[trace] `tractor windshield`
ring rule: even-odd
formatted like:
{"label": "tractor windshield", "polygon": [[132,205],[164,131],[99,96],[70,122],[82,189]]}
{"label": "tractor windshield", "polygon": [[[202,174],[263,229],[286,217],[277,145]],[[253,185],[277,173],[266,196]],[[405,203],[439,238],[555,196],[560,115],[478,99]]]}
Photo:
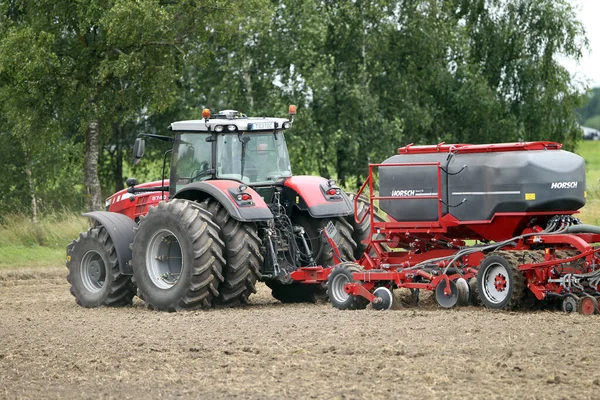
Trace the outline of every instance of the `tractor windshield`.
{"label": "tractor windshield", "polygon": [[236,179],[248,184],[267,184],[271,183],[280,177],[287,177],[291,176],[290,162],[284,137],[282,132],[259,133],[229,134],[219,135],[217,141],[217,174],[219,178],[228,179]]}
{"label": "tractor windshield", "polygon": [[210,171],[212,163],[212,158],[211,143],[206,141],[210,134],[198,133],[182,133],[177,139],[175,143],[173,157],[174,163],[174,167],[171,172],[171,179],[175,182],[177,190],[184,185],[209,178],[211,176]]}

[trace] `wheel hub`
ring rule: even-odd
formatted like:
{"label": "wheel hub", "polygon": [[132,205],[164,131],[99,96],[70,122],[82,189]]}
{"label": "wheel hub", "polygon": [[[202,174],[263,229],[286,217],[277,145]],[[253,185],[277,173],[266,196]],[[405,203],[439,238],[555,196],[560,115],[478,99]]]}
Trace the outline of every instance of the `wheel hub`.
{"label": "wheel hub", "polygon": [[507,285],[506,278],[505,276],[499,273],[500,274],[497,274],[495,278],[494,285],[497,291],[500,292],[504,291],[505,290]]}
{"label": "wheel hub", "polygon": [[98,281],[100,278],[101,274],[101,270],[102,268],[96,260],[95,260],[91,262],[90,263],[88,270],[89,275],[92,280]]}
{"label": "wheel hub", "polygon": [[146,259],[146,266],[148,269],[149,277],[156,286],[162,289],[168,289],[174,286],[177,282],[182,271],[182,251],[177,237],[170,231],[166,229],[161,229],[154,234],[148,243],[148,247]]}
{"label": "wheel hub", "polygon": [[106,275],[106,268],[103,260],[101,256],[98,252],[91,250],[84,255],[80,266],[80,273],[83,285],[88,291],[96,293],[100,291],[104,286]]}
{"label": "wheel hub", "polygon": [[511,283],[509,274],[507,268],[502,263],[494,262],[481,274],[482,276],[477,278],[482,280],[482,289],[479,295],[486,298],[488,302],[495,305],[503,303],[510,295],[510,291]]}

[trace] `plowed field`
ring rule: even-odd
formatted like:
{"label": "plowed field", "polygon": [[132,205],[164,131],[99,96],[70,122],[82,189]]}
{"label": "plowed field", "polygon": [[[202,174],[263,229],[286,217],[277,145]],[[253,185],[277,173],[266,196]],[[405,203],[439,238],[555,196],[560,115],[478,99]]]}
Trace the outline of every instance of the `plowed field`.
{"label": "plowed field", "polygon": [[370,310],[344,312],[334,309],[328,304],[285,305],[273,300],[263,284],[246,308],[175,313],[170,314],[147,310],[138,298],[131,307],[116,309],[83,309],[76,305],[65,279],[66,268],[44,270],[0,272],[0,398],[92,398],[184,398],[197,399],[246,398],[250,399],[311,398],[538,398],[593,399],[600,393],[599,345],[600,317],[556,312],[494,312],[470,307],[441,311],[431,304],[385,312]]}

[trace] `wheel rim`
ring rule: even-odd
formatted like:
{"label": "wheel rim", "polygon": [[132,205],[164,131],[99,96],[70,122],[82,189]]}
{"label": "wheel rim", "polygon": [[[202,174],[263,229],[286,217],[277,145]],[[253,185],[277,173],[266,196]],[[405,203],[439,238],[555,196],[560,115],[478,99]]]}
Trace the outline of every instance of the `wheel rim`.
{"label": "wheel rim", "polygon": [[568,296],[563,299],[562,308],[564,312],[568,313],[572,313],[576,311],[577,307],[577,300],[571,296]]}
{"label": "wheel rim", "polygon": [[101,291],[104,286],[106,278],[106,269],[104,261],[98,252],[90,250],[83,257],[80,267],[80,273],[84,287],[89,291],[94,293]]}
{"label": "wheel rim", "polygon": [[580,301],[581,301],[581,313],[587,315],[593,315],[595,312],[596,306],[594,303],[594,299],[590,297],[582,297]]}
{"label": "wheel rim", "polygon": [[373,293],[374,296],[381,298],[381,303],[372,303],[374,309],[379,310],[387,310],[391,309],[393,302],[393,294],[388,288],[384,287],[378,287]]}
{"label": "wheel rim", "polygon": [[344,291],[344,286],[351,281],[348,276],[342,273],[338,273],[333,279],[331,283],[330,292],[331,292],[331,296],[336,302],[341,303],[345,303],[349,298],[351,296]]}
{"label": "wheel rim", "polygon": [[182,252],[179,242],[174,234],[165,228],[156,232],[151,238],[148,245],[146,256],[146,265],[151,281],[159,288],[164,289],[168,289],[174,286],[179,279],[182,269]]}
{"label": "wheel rim", "polygon": [[485,273],[483,279],[483,283],[484,293],[487,300],[494,304],[500,304],[509,296],[510,280],[506,267],[499,263],[492,263]]}

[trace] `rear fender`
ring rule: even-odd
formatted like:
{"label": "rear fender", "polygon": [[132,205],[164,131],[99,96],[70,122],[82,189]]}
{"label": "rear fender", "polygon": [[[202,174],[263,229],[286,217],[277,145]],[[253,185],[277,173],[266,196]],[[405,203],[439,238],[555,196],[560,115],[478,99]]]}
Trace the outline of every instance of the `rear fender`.
{"label": "rear fender", "polygon": [[[353,214],[353,206],[351,201],[342,189],[335,184],[329,185],[330,181],[322,177],[310,176],[294,176],[285,180],[284,185],[284,195],[287,201],[295,205],[299,210],[306,211],[314,218],[321,218],[341,216],[347,216]],[[330,189],[339,189],[340,195],[331,196],[327,195],[326,191]]]}
{"label": "rear fender", "polygon": [[[249,187],[240,192],[239,188],[241,183],[237,181],[225,180],[211,180],[203,182],[195,182],[187,185],[176,192],[172,197],[173,198],[193,200],[201,202],[210,197],[213,198],[223,205],[231,217],[242,222],[263,221],[273,219],[273,215],[265,202],[262,198],[256,191]],[[251,200],[245,201],[237,201],[236,195],[243,193],[251,195]]]}
{"label": "rear fender", "polygon": [[133,269],[129,262],[132,258],[132,252],[129,245],[133,243],[135,234],[134,229],[137,225],[132,219],[122,214],[111,212],[96,211],[83,214],[85,216],[90,218],[95,221],[106,229],[115,247],[117,257],[119,265],[120,272],[125,275],[133,275]]}

